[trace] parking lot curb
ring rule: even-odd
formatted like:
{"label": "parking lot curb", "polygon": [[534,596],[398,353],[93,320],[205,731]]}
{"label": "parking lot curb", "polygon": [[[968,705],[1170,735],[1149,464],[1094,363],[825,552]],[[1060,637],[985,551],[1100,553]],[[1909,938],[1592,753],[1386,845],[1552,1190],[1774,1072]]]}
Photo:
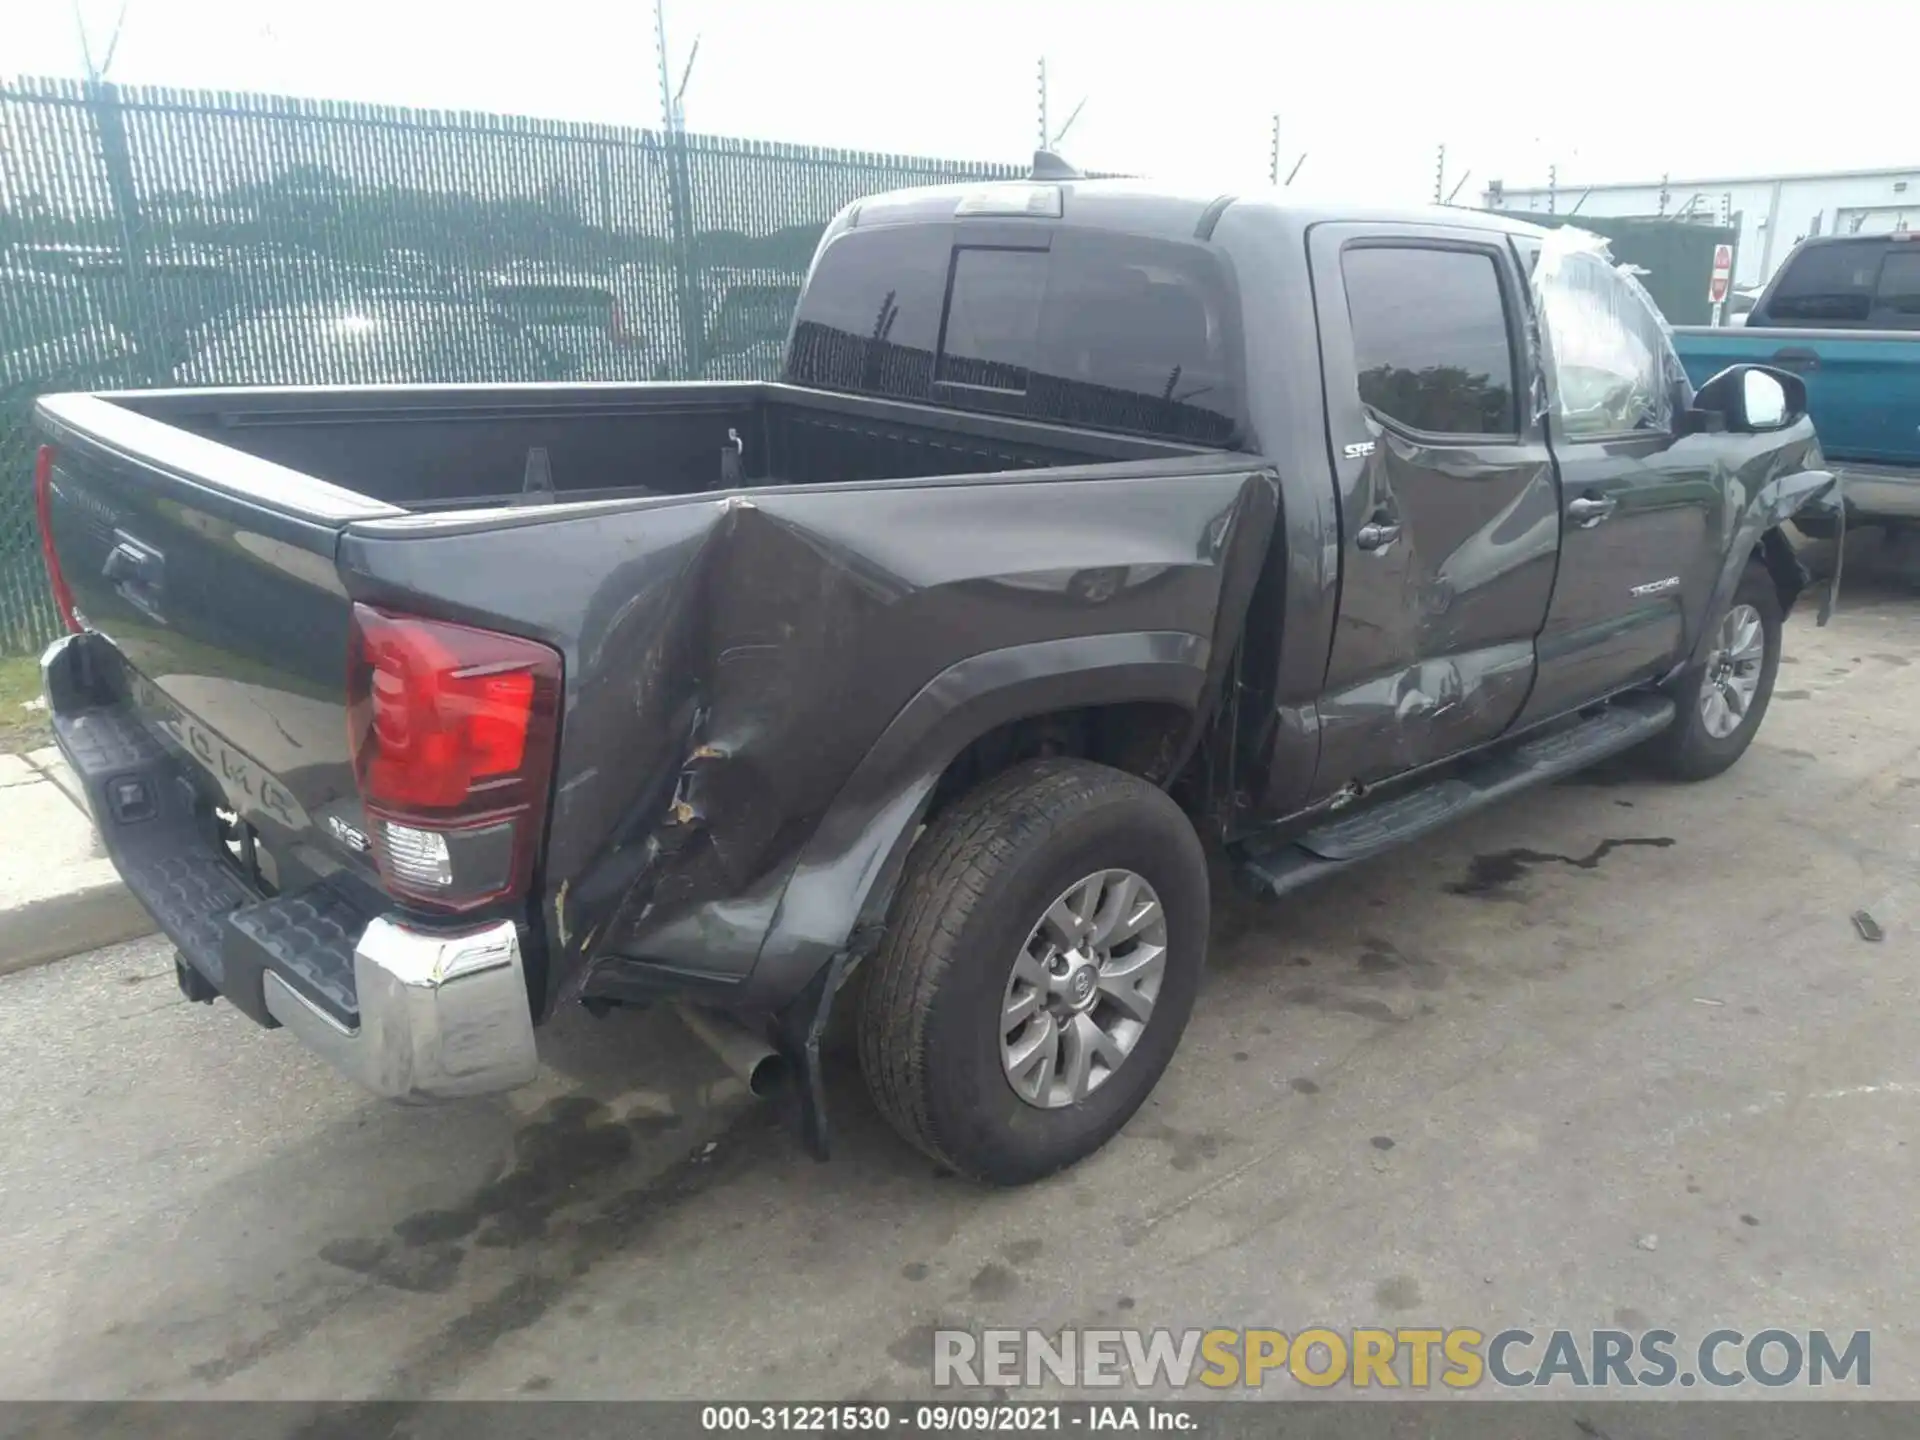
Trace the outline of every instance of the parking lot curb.
{"label": "parking lot curb", "polygon": [[91,883],[64,894],[47,897],[0,913],[0,975],[6,975],[154,933],[151,917],[121,882]]}
{"label": "parking lot curb", "polygon": [[23,756],[0,757],[0,975],[10,974],[154,932],[154,922],[120,879],[101,849],[78,785],[55,749],[49,748]]}

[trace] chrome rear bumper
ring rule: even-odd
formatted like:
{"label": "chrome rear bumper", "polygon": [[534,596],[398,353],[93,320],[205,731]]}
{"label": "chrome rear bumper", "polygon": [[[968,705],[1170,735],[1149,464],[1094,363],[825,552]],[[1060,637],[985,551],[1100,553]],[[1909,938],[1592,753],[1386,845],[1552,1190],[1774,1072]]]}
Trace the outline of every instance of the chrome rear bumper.
{"label": "chrome rear bumper", "polygon": [[371,922],[355,946],[354,967],[359,1016],[357,1029],[345,1028],[270,970],[264,977],[265,1004],[275,1019],[328,1062],[379,1095],[402,1101],[444,1100],[510,1089],[532,1080],[538,1067],[532,1019],[518,934],[511,921],[459,936],[422,934],[383,918]]}

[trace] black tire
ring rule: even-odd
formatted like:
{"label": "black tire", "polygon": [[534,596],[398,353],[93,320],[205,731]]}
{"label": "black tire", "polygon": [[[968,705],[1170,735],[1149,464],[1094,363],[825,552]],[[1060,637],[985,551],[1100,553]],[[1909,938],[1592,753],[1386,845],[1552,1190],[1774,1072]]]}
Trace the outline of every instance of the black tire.
{"label": "black tire", "polygon": [[[1773,579],[1757,561],[1746,568],[1727,609],[1743,604],[1752,606],[1760,616],[1763,646],[1757,689],[1739,725],[1728,735],[1716,737],[1708,731],[1701,705],[1702,689],[1708,679],[1706,666],[1692,667],[1671,689],[1679,711],[1673,725],[1648,745],[1648,758],[1669,778],[1692,782],[1719,775],[1733,765],[1748,748],[1763,721],[1774,689],[1781,654],[1782,611]],[[1715,616],[1711,622],[1717,631],[1723,616]]]}
{"label": "black tire", "polygon": [[[1000,1185],[1025,1184],[1073,1163],[1099,1148],[1130,1118],[1161,1077],[1185,1028],[1203,969],[1209,922],[1208,874],[1202,847],[1188,818],[1164,792],[1133,775],[1089,762],[1053,759],[1024,763],[988,781],[938,817],[912,851],[861,996],[861,1066],[878,1107],[902,1136],[939,1162],[964,1175]],[[1160,898],[1167,928],[1167,958],[1153,1012],[1124,1060],[1080,1102],[1044,1110],[1017,1095],[1002,1065],[1000,1016],[1013,966],[1040,916],[1075,882],[1099,870],[1120,868],[1144,878]]]}

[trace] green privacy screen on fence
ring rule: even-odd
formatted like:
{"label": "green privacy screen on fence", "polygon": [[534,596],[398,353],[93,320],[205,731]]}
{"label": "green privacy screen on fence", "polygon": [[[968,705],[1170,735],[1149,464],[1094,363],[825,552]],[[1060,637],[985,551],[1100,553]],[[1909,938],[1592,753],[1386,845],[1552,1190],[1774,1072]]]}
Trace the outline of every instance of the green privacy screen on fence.
{"label": "green privacy screen on fence", "polygon": [[0,85],[0,654],[30,652],[59,629],[46,593],[31,491],[33,396],[55,390],[190,385],[768,377],[776,368],[796,293],[822,227],[839,207],[863,195],[896,187],[1019,174],[1014,168],[471,114],[413,111],[342,103],[28,80]]}

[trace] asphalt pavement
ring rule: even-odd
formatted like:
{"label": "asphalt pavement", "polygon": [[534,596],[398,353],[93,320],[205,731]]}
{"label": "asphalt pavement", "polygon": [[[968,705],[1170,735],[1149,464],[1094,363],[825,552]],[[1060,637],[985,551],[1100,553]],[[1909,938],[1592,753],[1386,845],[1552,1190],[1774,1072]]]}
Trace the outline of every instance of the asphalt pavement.
{"label": "asphalt pavement", "polygon": [[[0,980],[0,1397],[876,1397],[926,1394],[935,1326],[1396,1326],[1871,1329],[1875,1398],[1920,1398],[1920,1351],[1908,1302],[1920,1278],[1914,1139],[1920,1112],[1920,585],[1894,577],[1858,583],[1830,629],[1796,615],[1770,715],[1750,755],[1727,777],[1691,788],[1644,781],[1625,765],[1524,797],[1280,906],[1218,894],[1211,970],[1183,1047],[1153,1100],[1107,1150],[1063,1176],[1017,1192],[990,1192],[944,1174],[892,1136],[867,1104],[844,1044],[833,1058],[837,1159],[816,1165],[669,1014],[567,1015],[544,1034],[545,1073],[527,1092],[448,1107],[403,1110],[361,1095],[281,1035],[178,997],[166,944],[140,940]],[[1870,944],[1848,918],[1869,911],[1885,936]]]}

